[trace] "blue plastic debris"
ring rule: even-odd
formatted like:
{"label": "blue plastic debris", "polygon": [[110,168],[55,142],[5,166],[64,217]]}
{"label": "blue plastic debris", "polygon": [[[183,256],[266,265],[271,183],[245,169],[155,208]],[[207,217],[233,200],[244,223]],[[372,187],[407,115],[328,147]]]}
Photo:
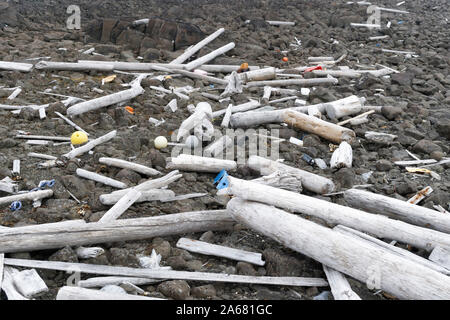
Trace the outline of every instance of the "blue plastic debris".
{"label": "blue plastic debris", "polygon": [[43,189],[41,188],[50,187],[50,188],[53,187],[55,184],[55,180],[53,179],[51,180],[44,180],[40,182],[38,188]]}
{"label": "blue plastic debris", "polygon": [[313,158],[306,154],[303,154],[302,159],[306,162],[311,165],[311,166],[315,164],[315,162]]}
{"label": "blue plastic debris", "polygon": [[228,174],[224,168],[216,177],[214,180],[214,184],[218,184],[216,188],[219,190],[226,188],[230,185],[229,184]]}
{"label": "blue plastic debris", "polygon": [[14,201],[11,205],[10,207],[11,211],[16,211],[21,209],[22,207],[22,203],[19,201]]}

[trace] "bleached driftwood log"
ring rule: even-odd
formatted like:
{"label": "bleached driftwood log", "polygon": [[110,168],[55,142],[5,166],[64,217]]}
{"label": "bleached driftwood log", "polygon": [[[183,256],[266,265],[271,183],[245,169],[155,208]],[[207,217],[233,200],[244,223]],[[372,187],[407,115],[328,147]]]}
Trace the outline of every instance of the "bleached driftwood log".
{"label": "bleached driftwood log", "polygon": [[258,81],[271,80],[276,78],[276,70],[274,67],[270,67],[268,68],[267,68],[256,70],[245,72],[238,74],[239,78],[245,83],[253,81]]}
{"label": "bleached driftwood log", "polygon": [[297,23],[294,22],[284,21],[275,21],[267,20],[266,22],[271,25],[278,26],[293,26]]}
{"label": "bleached driftwood log", "polygon": [[242,112],[236,113],[231,116],[230,121],[231,126],[235,128],[247,128],[252,127],[258,125],[272,123],[279,123],[283,122],[283,114],[284,110],[278,110],[274,111],[264,111]]}
{"label": "bleached driftwood log", "polygon": [[108,277],[96,277],[90,278],[86,280],[80,280],[78,283],[78,287],[89,288],[103,287],[107,285],[119,285],[123,283],[131,283],[135,285],[147,285],[163,281],[160,279],[141,278],[135,277],[117,277],[112,276]]}
{"label": "bleached driftwood log", "polygon": [[77,175],[86,179],[92,180],[106,185],[121,189],[124,189],[128,186],[124,183],[108,177],[106,177],[102,175],[79,168],[75,171]]}
{"label": "bleached driftwood log", "polygon": [[351,146],[345,141],[343,141],[339,146],[333,153],[330,162],[330,166],[332,169],[337,168],[351,168],[352,166],[353,156],[353,152]]}
{"label": "bleached driftwood log", "polygon": [[54,113],[64,120],[67,123],[73,127],[77,130],[83,132],[87,135],[89,136],[89,133],[88,133],[72,121],[60,113],[55,111]]}
{"label": "bleached driftwood log", "polygon": [[365,138],[371,142],[382,144],[390,144],[398,137],[395,135],[384,133],[369,131],[368,130],[365,134]]}
{"label": "bleached driftwood log", "polygon": [[351,143],[356,137],[355,132],[347,128],[328,122],[322,120],[315,117],[309,116],[299,112],[293,111],[286,111],[283,116],[283,121],[286,123],[303,131],[313,133],[319,136],[336,143],[340,143],[344,141]]}
{"label": "bleached driftwood log", "polygon": [[450,299],[450,278],[433,270],[393,254],[386,250],[374,248],[363,241],[359,241],[297,216],[264,204],[245,201],[237,198],[232,200],[227,204],[227,209],[235,220],[277,241],[294,250],[310,257],[325,265],[350,276],[362,282],[389,293],[401,299]]}
{"label": "bleached driftwood log", "polygon": [[317,76],[322,77],[326,77],[330,75],[334,77],[338,77],[357,78],[361,77],[361,74],[352,70],[313,70],[312,73]]}
{"label": "bleached driftwood log", "polygon": [[407,51],[392,50],[388,49],[381,49],[382,52],[390,53],[401,54],[409,55],[413,55],[417,54],[415,52]]}
{"label": "bleached driftwood log", "polygon": [[[133,189],[137,190],[138,191],[148,191],[154,189],[158,189],[167,187],[171,183],[176,181],[182,177],[182,173],[181,175],[178,170],[175,170],[160,178],[149,180],[146,181],[138,185],[133,187]],[[126,189],[122,190],[117,190],[111,193],[112,194],[117,195],[120,197],[119,198],[125,195],[131,188]]]}
{"label": "bleached driftwood log", "polygon": [[[324,114],[326,110],[327,106],[332,106],[336,108],[346,108],[346,106],[353,103],[353,99],[348,98],[340,99],[335,101],[313,105],[306,106],[302,105],[302,106],[278,110],[272,111],[250,112],[243,113],[239,113],[232,115],[231,120],[231,125],[234,127],[250,127],[262,124],[275,123],[279,123],[283,122],[283,114],[288,110],[300,112],[307,114],[309,109],[313,108]],[[360,99],[362,104],[363,98],[353,97]]]}
{"label": "bleached driftwood log", "polygon": [[251,181],[262,184],[295,192],[301,193],[303,189],[302,186],[302,176],[299,172],[293,171],[277,171],[269,175],[263,176],[263,177],[251,180]]}
{"label": "bleached driftwood log", "polygon": [[350,189],[344,192],[344,198],[349,205],[369,212],[386,215],[420,226],[429,227],[442,232],[450,233],[450,216],[444,215],[436,211],[400,200],[362,190],[354,189]]}
{"label": "bleached driftwood log", "polygon": [[327,280],[330,286],[332,294],[333,294],[334,300],[362,300],[351,288],[350,284],[342,273],[324,265],[323,264],[323,269],[327,277]]}
{"label": "bleached driftwood log", "polygon": [[98,290],[89,289],[71,286],[64,286],[59,290],[55,300],[66,300],[70,301],[79,300],[163,300],[165,299],[154,298],[143,296],[128,294],[118,294],[106,292]]}
{"label": "bleached driftwood log", "polygon": [[230,137],[226,135],[224,135],[209,145],[204,149],[203,155],[207,157],[216,157],[221,155],[225,149],[231,147],[229,146],[233,145],[234,140]]}
{"label": "bleached driftwood log", "polygon": [[166,169],[174,169],[184,171],[191,171],[204,172],[217,173],[224,169],[227,171],[234,171],[237,169],[237,165],[236,161],[219,159],[206,157],[195,156],[193,155],[182,154],[175,158],[170,158],[167,162]]}
{"label": "bleached driftwood log", "polygon": [[86,144],[73,150],[68,153],[62,156],[68,159],[72,159],[89,151],[98,145],[106,142],[112,139],[116,136],[117,132],[118,131],[114,130],[105,135],[98,138],[89,142]]}
{"label": "bleached driftwood log", "polygon": [[[137,203],[152,201],[161,201],[172,198],[176,195],[172,190],[158,189],[152,189],[145,191],[139,191],[141,194],[137,200],[134,201]],[[105,205],[113,205],[117,203],[125,196],[121,193],[112,193],[110,194],[104,194],[99,197],[100,202]]]}
{"label": "bleached driftwood log", "polygon": [[438,246],[430,253],[429,260],[447,269],[448,270],[450,270],[450,247],[446,247]]}
{"label": "bleached driftwood log", "polygon": [[409,12],[407,11],[395,9],[386,8],[380,7],[375,8],[378,9],[378,10],[387,12],[396,13],[408,14]]}
{"label": "bleached driftwood log", "polygon": [[136,201],[141,197],[142,193],[133,189],[132,189],[124,196],[112,207],[105,213],[99,221],[100,222],[110,222],[115,220],[119,217]]}
{"label": "bleached driftwood log", "polygon": [[285,164],[261,157],[259,156],[253,155],[248,158],[248,166],[255,171],[259,171],[261,175],[265,176],[270,175],[276,172],[288,172],[300,177],[302,187],[307,190],[312,191],[319,194],[325,194],[333,192],[335,190],[335,186],[332,180],[303,170],[286,165]]}
{"label": "bleached driftwood log", "polygon": [[372,214],[359,210],[344,206],[285,190],[238,179],[229,176],[229,188],[220,190],[218,194],[231,194],[247,200],[261,202],[295,212],[299,212],[308,215],[317,217],[324,220],[330,224],[341,224],[361,231],[370,233],[378,237],[391,239],[412,245],[416,247],[425,249],[429,251],[438,245],[450,246],[450,235],[445,233],[413,225],[397,220],[391,219],[385,216]]}
{"label": "bleached driftwood log", "polygon": [[377,24],[371,24],[355,23],[351,23],[349,24],[353,27],[358,27],[375,28],[381,28],[381,25]]}
{"label": "bleached driftwood log", "polygon": [[427,159],[423,160],[414,160],[402,161],[398,161],[394,162],[394,164],[405,167],[419,165],[430,164],[437,163],[437,161],[433,159]]}
{"label": "bleached driftwood log", "polygon": [[24,270],[13,275],[13,282],[15,286],[20,293],[27,298],[30,298],[35,295],[44,292],[48,291],[48,287],[39,275],[35,269],[28,270]]}
{"label": "bleached driftwood log", "polygon": [[273,285],[284,286],[303,286],[307,287],[312,286],[328,286],[327,280],[320,278],[284,277],[250,276],[216,273],[176,271],[170,270],[141,269],[125,267],[109,266],[75,263],[58,262],[20,259],[9,259],[5,259],[5,264],[8,265],[38,268],[54,270],[67,271],[78,270],[83,273],[88,273],[109,275],[122,276],[129,276],[150,278],[159,279],[176,279],[211,282],[244,283]]}
{"label": "bleached driftwood log", "polygon": [[[261,106],[260,102],[256,100],[252,100],[248,102],[246,102],[246,103],[234,106],[231,106],[231,113],[243,112],[257,108]],[[225,109],[213,112],[212,115],[213,118],[216,118],[224,114],[225,114],[228,109],[228,108]]]}
{"label": "bleached driftwood log", "polygon": [[352,125],[354,125],[367,122],[368,121],[367,117],[371,114],[377,112],[374,110],[369,110],[371,111],[364,112],[364,113],[347,120],[342,121],[338,123],[337,124],[337,125],[342,126],[348,123],[349,123]]}
{"label": "bleached driftwood log", "polygon": [[334,57],[331,57],[321,56],[319,57],[308,57],[308,61],[310,62],[314,62],[329,61],[334,61]]}
{"label": "bleached driftwood log", "polygon": [[99,163],[105,164],[105,165],[117,167],[132,170],[142,174],[152,176],[157,175],[162,173],[159,171],[149,167],[135,163],[129,162],[124,160],[113,158],[109,158],[103,157],[99,159]]}
{"label": "bleached driftwood log", "polygon": [[359,113],[364,105],[365,99],[358,97],[354,95],[347,97],[344,102],[341,100],[339,104],[333,103],[334,102],[329,103],[326,107],[327,116],[331,119],[338,119],[347,116]]}
{"label": "bleached driftwood log", "polygon": [[49,197],[53,196],[53,192],[50,188],[45,190],[40,190],[26,193],[18,194],[0,198],[0,205],[6,204],[10,204],[15,201],[32,201],[32,202],[40,200]]}
{"label": "bleached driftwood log", "polygon": [[30,72],[33,68],[33,64],[21,63],[14,62],[0,61],[0,70],[16,71],[25,72]]}
{"label": "bleached driftwood log", "polygon": [[338,84],[338,79],[332,78],[317,78],[313,79],[299,79],[279,80],[257,81],[253,81],[246,84],[245,87],[249,88],[252,87],[266,86],[277,87],[292,86],[296,85],[304,87],[311,87],[323,85],[334,85]]}
{"label": "bleached driftwood log", "polygon": [[184,53],[179,56],[169,64],[181,64],[185,62],[187,60],[193,55],[209,43],[211,42],[222,34],[225,30],[224,28],[220,28],[215,32],[193,46],[184,51]]}
{"label": "bleached driftwood log", "polygon": [[[79,60],[77,62],[90,62],[98,64],[114,64],[114,70],[127,71],[147,71],[156,70],[153,68],[157,67],[157,72],[160,68],[169,69],[183,69],[185,65],[183,64],[152,63],[137,63],[133,62],[101,61]],[[230,73],[239,69],[240,65],[205,65],[198,67],[198,69],[214,73],[214,72],[221,73]],[[258,66],[249,66],[249,70],[255,70],[260,69]]]}
{"label": "bleached driftwood log", "polygon": [[61,248],[65,246],[81,246],[109,242],[145,239],[161,236],[213,230],[227,230],[232,227],[233,221],[227,214],[225,210],[188,212],[148,218],[128,219],[121,219],[105,223],[90,223],[58,226],[58,224],[42,224],[30,230],[25,227],[10,228],[6,230],[0,230],[0,252],[25,252],[39,250]]}
{"label": "bleached driftwood log", "polygon": [[20,139],[34,139],[43,140],[62,141],[69,141],[71,140],[70,137],[51,136],[30,135],[29,135],[16,135],[15,138]]}
{"label": "bleached driftwood log", "polygon": [[119,92],[98,98],[76,104],[70,107],[66,111],[67,116],[73,116],[78,115],[112,105],[118,103],[130,100],[144,93],[146,91],[138,84],[131,87],[130,89]]}
{"label": "bleached driftwood log", "polygon": [[253,264],[264,267],[265,263],[262,259],[262,254],[258,253],[241,250],[218,245],[211,244],[206,242],[199,241],[186,238],[180,238],[176,244],[177,248],[179,248],[196,253],[221,257],[239,261],[247,262]]}
{"label": "bleached driftwood log", "polygon": [[173,69],[172,72],[181,74],[182,75],[186,76],[193,79],[198,79],[203,80],[207,82],[219,84],[223,85],[227,85],[229,81],[222,79],[206,75],[203,75],[198,73],[180,69]]}
{"label": "bleached driftwood log", "polygon": [[231,50],[235,47],[235,44],[236,43],[232,42],[215,50],[210,53],[203,56],[185,65],[184,69],[189,71],[197,68],[216,58],[216,57],[225,53]]}
{"label": "bleached driftwood log", "polygon": [[36,69],[41,70],[57,70],[80,71],[85,71],[83,72],[96,71],[111,72],[115,69],[113,64],[98,64],[93,61],[91,62],[81,62],[75,63],[61,62],[43,61],[39,61],[35,66]]}
{"label": "bleached driftwood log", "polygon": [[361,239],[374,246],[383,248],[395,254],[403,257],[407,259],[423,265],[429,268],[437,271],[444,274],[450,275],[450,270],[444,268],[439,265],[409,251],[395,246],[378,239],[367,234],[341,225],[337,225],[333,230],[361,240]]}

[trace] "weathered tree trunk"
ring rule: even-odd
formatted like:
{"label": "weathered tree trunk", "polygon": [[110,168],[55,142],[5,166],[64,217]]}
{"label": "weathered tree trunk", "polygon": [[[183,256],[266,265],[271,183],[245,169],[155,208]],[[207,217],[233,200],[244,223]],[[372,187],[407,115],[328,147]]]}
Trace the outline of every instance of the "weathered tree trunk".
{"label": "weathered tree trunk", "polygon": [[223,54],[231,50],[235,47],[235,44],[236,43],[232,42],[222,47],[215,50],[210,53],[195,60],[185,65],[184,69],[188,70],[192,70],[201,66],[214,59],[218,56]]}
{"label": "weathered tree trunk", "polygon": [[339,224],[376,235],[378,237],[392,239],[431,251],[436,245],[450,246],[450,235],[445,233],[413,225],[386,217],[381,215],[372,214],[359,210],[343,206],[300,194],[248,181],[241,180],[229,176],[229,187],[220,191],[248,200],[261,202],[295,212],[298,212],[320,218],[331,224]]}
{"label": "weathered tree trunk", "polygon": [[167,163],[166,169],[174,169],[184,171],[189,171],[206,172],[217,173],[224,169],[227,171],[234,171],[237,169],[237,165],[236,161],[218,159],[214,158],[202,157],[190,155],[182,154],[175,158],[171,158]]}
{"label": "weathered tree trunk", "polygon": [[186,238],[180,238],[176,244],[177,248],[180,248],[191,252],[231,259],[234,260],[246,262],[260,266],[264,266],[266,264],[262,259],[262,254],[258,253],[241,250],[212,244],[205,242],[190,239]]}
{"label": "weathered tree trunk", "polygon": [[400,200],[362,190],[355,189],[351,189],[344,192],[344,198],[349,205],[369,212],[391,216],[397,219],[420,226],[429,227],[442,232],[450,233],[450,217],[437,211],[423,207]]}
{"label": "weathered tree trunk", "polygon": [[339,126],[335,124],[328,122],[322,120],[315,117],[312,117],[299,112],[293,111],[286,111],[283,116],[284,122],[301,130],[312,133],[331,141],[336,143],[340,143],[344,141],[351,143],[356,137],[355,132],[347,128]]}
{"label": "weathered tree trunk", "polygon": [[49,189],[45,190],[40,190],[26,193],[18,194],[0,198],[0,205],[6,204],[10,204],[15,201],[34,201],[32,202],[39,200],[49,197],[53,196],[53,191]]}
{"label": "weathered tree trunk", "polygon": [[86,144],[71,151],[63,156],[64,157],[68,159],[72,159],[89,151],[98,145],[108,141],[112,139],[116,136],[117,132],[118,131],[114,130],[105,135],[98,138],[89,142]]}
{"label": "weathered tree trunk", "polygon": [[344,235],[297,216],[264,204],[233,199],[227,204],[227,209],[233,217],[237,221],[285,245],[291,249],[308,256],[338,271],[348,275],[362,282],[387,292],[401,299],[450,299],[450,278],[433,270],[393,254],[386,250],[374,248],[366,243]]}
{"label": "weathered tree trunk", "polygon": [[133,189],[132,189],[124,196],[111,208],[106,212],[98,222],[104,223],[105,222],[110,222],[115,220],[119,217],[135,202],[141,197],[142,193]]}
{"label": "weathered tree trunk", "polygon": [[25,72],[30,72],[33,68],[33,64],[22,63],[12,62],[0,61],[0,70],[16,71]]}
{"label": "weathered tree trunk", "polygon": [[268,86],[275,87],[280,86],[278,87],[291,86],[296,85],[304,87],[311,87],[323,85],[334,85],[338,84],[338,79],[333,78],[333,79],[326,78],[324,79],[319,78],[317,79],[301,79],[279,80],[257,81],[248,82],[245,87],[249,88],[251,87]]}
{"label": "weathered tree trunk", "polygon": [[11,228],[7,230],[0,230],[0,252],[4,253],[13,252],[26,252],[40,250],[61,248],[67,246],[78,246],[102,243],[146,239],[161,236],[216,230],[229,230],[234,223],[225,210],[188,212],[148,218],[128,219],[122,219],[104,223],[75,224],[71,226],[63,225],[59,229],[57,224],[48,225],[44,224],[36,226],[31,230],[26,227]]}
{"label": "weathered tree trunk", "polygon": [[313,286],[328,286],[327,280],[320,278],[284,277],[250,276],[217,273],[197,272],[175,271],[170,270],[144,269],[131,268],[127,267],[107,266],[90,264],[44,261],[20,259],[5,259],[5,264],[18,266],[65,271],[70,271],[77,270],[82,273],[88,273],[109,275],[122,276],[129,276],[150,278],[159,279],[179,279],[195,281],[237,283],[242,283],[261,284],[283,286],[304,286],[308,287]]}
{"label": "weathered tree trunk", "polygon": [[363,240],[372,245],[376,247],[380,247],[390,251],[395,254],[403,257],[416,263],[421,264],[429,268],[437,271],[446,275],[450,275],[450,270],[443,267],[435,263],[413,253],[409,251],[395,246],[378,239],[367,234],[351,228],[342,225],[338,225],[332,229],[334,230],[347,235],[355,238],[359,240]]}
{"label": "weathered tree trunk", "polygon": [[225,30],[224,28],[220,28],[215,32],[204,39],[195,45],[188,49],[182,54],[172,61],[170,64],[181,64],[185,62],[187,60],[193,55],[209,43],[211,42],[221,35]]}
{"label": "weathered tree trunk", "polygon": [[154,298],[143,296],[127,294],[116,294],[105,292],[98,290],[89,289],[71,286],[64,286],[57,292],[56,300],[65,300],[69,301],[80,300],[163,300],[165,299]]}
{"label": "weathered tree trunk", "polygon": [[108,64],[98,64],[94,62],[81,62],[75,63],[59,62],[43,61],[39,61],[35,66],[36,69],[41,70],[57,70],[80,71],[85,71],[83,72],[96,71],[111,72],[114,70],[114,66],[112,63]]}
{"label": "weathered tree trunk", "polygon": [[[151,201],[160,201],[164,200],[169,199],[175,196],[175,194],[172,190],[158,189],[152,189],[145,191],[140,191],[141,194],[137,200],[134,201],[137,203]],[[126,191],[126,193],[116,193],[106,194],[100,195],[99,199],[102,204],[107,205],[113,205],[118,203],[129,191]],[[126,190],[131,190],[130,188]],[[136,188],[131,188],[134,189]]]}
{"label": "weathered tree trunk", "polygon": [[105,165],[117,167],[132,170],[142,174],[152,176],[157,175],[162,173],[159,171],[149,167],[135,163],[129,162],[124,160],[113,158],[109,158],[103,157],[99,159],[99,163],[105,164]]}
{"label": "weathered tree trunk", "polygon": [[112,105],[118,103],[130,100],[145,92],[145,91],[140,85],[136,85],[129,89],[109,95],[76,104],[66,110],[66,114],[69,116],[79,115],[87,112],[95,110]]}

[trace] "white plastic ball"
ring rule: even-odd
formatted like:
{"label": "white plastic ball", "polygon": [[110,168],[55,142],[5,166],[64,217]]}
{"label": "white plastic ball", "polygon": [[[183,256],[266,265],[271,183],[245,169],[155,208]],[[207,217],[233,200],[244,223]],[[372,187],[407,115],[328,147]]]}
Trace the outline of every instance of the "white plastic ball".
{"label": "white plastic ball", "polygon": [[158,136],[154,141],[155,148],[160,149],[166,148],[168,146],[168,142],[166,138],[163,136]]}

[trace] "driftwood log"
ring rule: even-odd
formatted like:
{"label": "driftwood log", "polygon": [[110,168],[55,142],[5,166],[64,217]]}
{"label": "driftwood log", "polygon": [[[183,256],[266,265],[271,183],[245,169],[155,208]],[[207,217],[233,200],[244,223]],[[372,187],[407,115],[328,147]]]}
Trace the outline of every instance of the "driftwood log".
{"label": "driftwood log", "polygon": [[387,292],[401,299],[450,299],[450,278],[436,271],[393,254],[386,250],[375,248],[362,241],[357,240],[297,216],[264,204],[246,201],[237,198],[232,200],[227,204],[227,209],[235,220],[273,239],[294,250],[310,257],[329,267],[348,275],[362,282]]}
{"label": "driftwood log", "polygon": [[423,207],[400,200],[362,190],[355,189],[351,189],[344,192],[344,197],[346,201],[350,206],[370,212],[380,214],[387,215],[394,218],[399,219],[412,224],[432,228],[441,232],[450,233],[450,217],[437,211]]}
{"label": "driftwood log", "polygon": [[373,214],[340,205],[304,195],[248,181],[242,180],[229,176],[229,187],[219,191],[219,194],[230,194],[251,201],[257,201],[295,212],[301,213],[322,219],[329,224],[339,224],[365,232],[369,233],[381,238],[386,238],[395,240],[415,246],[430,251],[439,245],[446,246],[450,246],[450,235],[445,233],[409,224],[402,221],[391,219],[385,216]]}
{"label": "driftwood log", "polygon": [[15,252],[25,252],[39,250],[61,248],[65,246],[79,246],[109,242],[145,239],[161,236],[213,230],[227,230],[232,227],[233,221],[225,210],[188,212],[148,218],[128,219],[122,219],[104,223],[75,223],[71,225],[65,224],[42,224],[37,226],[10,228],[6,230],[0,230],[0,253]]}
{"label": "driftwood log", "polygon": [[336,143],[340,143],[344,141],[351,143],[356,137],[356,135],[354,131],[347,128],[343,127],[337,125],[299,112],[293,111],[286,111],[283,117],[283,121],[288,124],[303,131],[313,133],[328,140]]}
{"label": "driftwood log", "polygon": [[150,269],[141,269],[125,267],[107,266],[90,264],[44,261],[20,259],[14,259],[8,258],[4,260],[6,265],[65,271],[72,271],[76,270],[82,273],[87,273],[108,275],[115,276],[129,276],[145,278],[160,279],[179,279],[195,281],[238,283],[245,283],[284,286],[304,286],[308,287],[313,286],[328,286],[327,280],[320,278],[285,277],[251,276],[218,273],[194,272]]}

